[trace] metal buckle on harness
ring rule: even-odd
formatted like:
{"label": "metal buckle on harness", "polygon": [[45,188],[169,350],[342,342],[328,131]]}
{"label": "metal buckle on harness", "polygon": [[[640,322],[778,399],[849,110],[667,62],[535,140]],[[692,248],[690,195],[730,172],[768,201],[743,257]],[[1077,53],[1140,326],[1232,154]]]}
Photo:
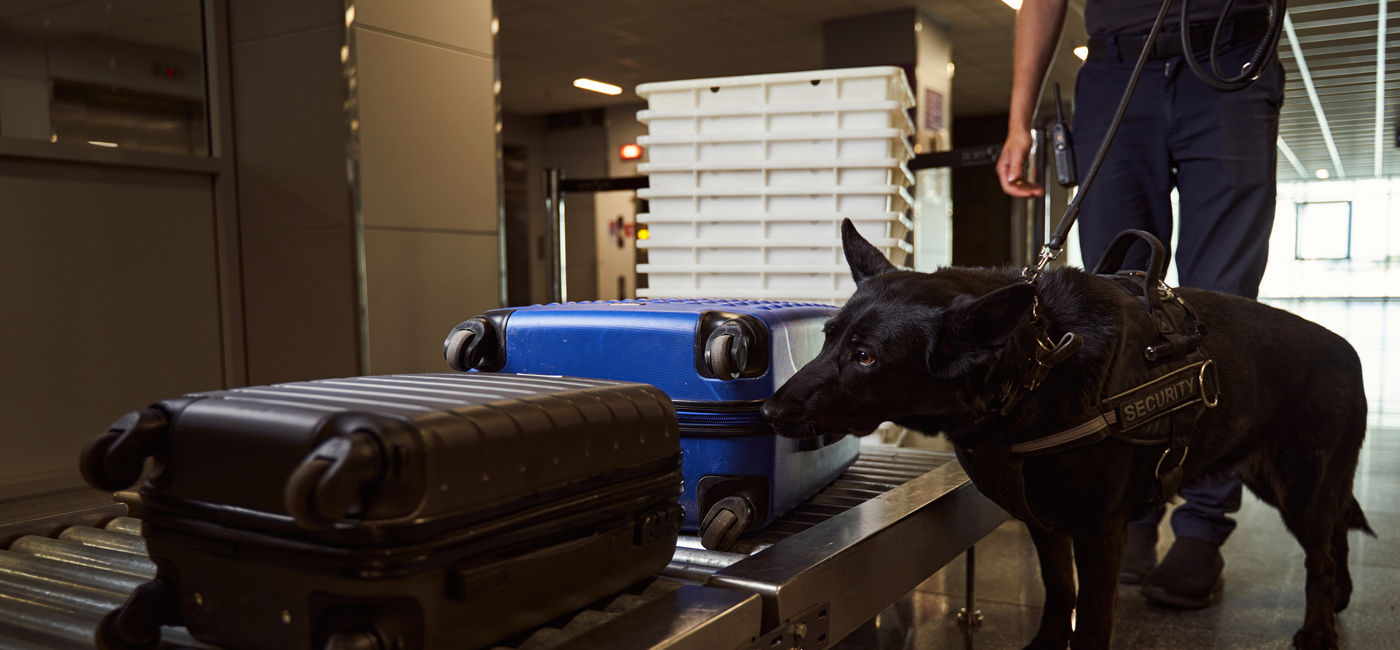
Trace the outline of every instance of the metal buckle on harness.
{"label": "metal buckle on harness", "polygon": [[[1173,447],[1168,446],[1163,452],[1158,461],[1154,473],[1154,478],[1162,479],[1162,465],[1172,451]],[[1182,467],[1189,453],[1189,445],[1185,445],[1180,458],[1172,469],[1176,469]]]}
{"label": "metal buckle on harness", "polygon": [[1209,374],[1211,378],[1214,378],[1214,367],[1215,363],[1213,359],[1206,359],[1202,364],[1199,371],[1198,382],[1202,402],[1206,408],[1215,408],[1218,404],[1219,390],[1218,379],[1211,382],[1215,389],[1213,392],[1207,390],[1207,379]]}

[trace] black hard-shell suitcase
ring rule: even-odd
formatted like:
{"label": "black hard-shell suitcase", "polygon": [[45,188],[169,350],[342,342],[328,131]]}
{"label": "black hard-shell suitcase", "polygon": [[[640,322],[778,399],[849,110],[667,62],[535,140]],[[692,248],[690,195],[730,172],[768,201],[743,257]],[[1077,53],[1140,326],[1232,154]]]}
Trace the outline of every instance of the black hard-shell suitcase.
{"label": "black hard-shell suitcase", "polygon": [[83,450],[82,469],[89,483],[106,490],[124,489],[139,479],[148,456],[156,460],[141,485],[143,532],[158,575],[103,621],[97,640],[108,648],[147,647],[157,638],[160,624],[183,624],[200,640],[235,648],[461,649],[479,646],[568,612],[661,570],[670,560],[681,521],[678,430],[674,409],[665,394],[652,386],[596,380],[522,375],[423,374],[323,380],[186,395],[125,416]]}

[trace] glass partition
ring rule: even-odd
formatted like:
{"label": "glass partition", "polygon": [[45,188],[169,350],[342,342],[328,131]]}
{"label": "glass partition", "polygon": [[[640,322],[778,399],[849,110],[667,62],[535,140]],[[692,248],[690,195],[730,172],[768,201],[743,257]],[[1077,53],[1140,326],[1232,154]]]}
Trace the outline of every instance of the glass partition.
{"label": "glass partition", "polygon": [[100,147],[203,156],[209,153],[202,11],[201,0],[34,0],[21,2],[0,2],[0,138],[35,140]]}

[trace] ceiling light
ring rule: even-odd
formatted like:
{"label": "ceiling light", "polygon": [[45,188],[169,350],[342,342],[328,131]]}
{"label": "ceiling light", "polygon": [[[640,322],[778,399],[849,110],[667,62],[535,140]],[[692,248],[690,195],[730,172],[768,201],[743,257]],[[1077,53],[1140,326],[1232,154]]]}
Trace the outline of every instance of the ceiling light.
{"label": "ceiling light", "polygon": [[115,148],[119,147],[119,143],[107,141],[102,141],[88,140],[87,143],[92,145],[109,148]]}
{"label": "ceiling light", "polygon": [[578,88],[609,95],[619,95],[623,90],[618,86],[601,82],[595,80],[584,78],[578,78],[573,81],[573,85]]}
{"label": "ceiling light", "polygon": [[1021,9],[1022,0],[1002,0],[1002,2],[1013,9],[1019,11],[1020,7]]}
{"label": "ceiling light", "polygon": [[1073,54],[1082,61],[1087,60],[1088,50],[1087,46],[1079,46],[1073,49]]}
{"label": "ceiling light", "polygon": [[1330,177],[1330,173],[1328,169],[1324,168],[1320,168],[1316,170],[1315,174],[1318,179],[1326,180]]}
{"label": "ceiling light", "polygon": [[640,159],[643,154],[643,150],[640,145],[633,143],[628,143],[621,146],[619,150],[619,156],[621,160],[628,161]]}
{"label": "ceiling light", "polygon": [[946,65],[946,71],[949,78],[953,77],[955,73],[955,67],[956,67],[954,63],[950,61]]}

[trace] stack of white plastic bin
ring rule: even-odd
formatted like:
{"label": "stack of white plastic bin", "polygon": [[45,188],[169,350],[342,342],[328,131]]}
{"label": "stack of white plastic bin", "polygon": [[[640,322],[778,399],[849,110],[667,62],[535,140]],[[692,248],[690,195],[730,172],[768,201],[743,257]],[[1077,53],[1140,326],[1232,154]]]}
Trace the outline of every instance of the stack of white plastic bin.
{"label": "stack of white plastic bin", "polygon": [[860,232],[899,266],[909,266],[913,248],[905,241],[911,230],[909,186],[914,182],[907,165],[913,154],[908,142],[913,128],[907,114],[914,100],[901,68],[873,67],[642,84],[636,91],[650,106],[637,116],[650,132],[637,141],[647,149],[649,161],[638,168],[649,177],[649,186],[637,195],[649,201],[649,211],[637,219],[649,227],[650,238],[637,243],[648,250],[648,262],[636,269],[647,276],[648,287],[637,291],[641,297],[677,297],[744,298],[843,303],[855,289],[841,250],[840,221],[850,217]]}

